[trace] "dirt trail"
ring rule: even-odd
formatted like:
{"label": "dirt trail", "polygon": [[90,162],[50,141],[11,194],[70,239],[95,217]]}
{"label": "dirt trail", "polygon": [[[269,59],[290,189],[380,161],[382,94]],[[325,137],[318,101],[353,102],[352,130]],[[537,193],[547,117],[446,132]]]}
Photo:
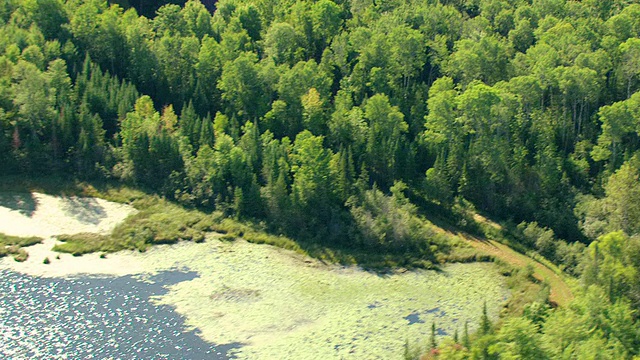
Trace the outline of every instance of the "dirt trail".
{"label": "dirt trail", "polygon": [[554,303],[560,306],[565,306],[574,298],[567,283],[556,273],[551,269],[543,264],[525,255],[518,252],[503,244],[490,240],[482,240],[467,236],[462,237],[474,248],[514,266],[521,267],[531,264],[534,268],[534,277],[541,281],[546,281],[550,286],[550,295],[549,300]]}
{"label": "dirt trail", "polygon": [[[516,267],[523,267],[530,264],[534,269],[534,277],[541,281],[546,281],[550,286],[550,293],[549,300],[559,306],[565,306],[574,298],[569,286],[562,277],[555,271],[544,264],[528,256],[518,252],[508,246],[492,240],[481,239],[471,235],[462,233],[454,233],[464,240],[475,249],[481,252],[492,256],[506,263]],[[477,222],[493,227],[498,230],[503,230],[500,225],[481,215],[475,214],[473,219]],[[451,231],[442,229],[446,232]]]}

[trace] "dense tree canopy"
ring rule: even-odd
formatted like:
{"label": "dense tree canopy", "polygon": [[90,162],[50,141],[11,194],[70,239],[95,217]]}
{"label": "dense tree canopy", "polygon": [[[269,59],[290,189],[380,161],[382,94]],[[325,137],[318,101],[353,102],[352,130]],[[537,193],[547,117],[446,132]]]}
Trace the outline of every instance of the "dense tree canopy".
{"label": "dense tree canopy", "polygon": [[[338,244],[409,252],[423,245],[417,239],[435,237],[413,220],[423,215],[456,216],[451,210],[463,205],[514,225],[520,243],[563,265],[571,274],[585,273],[589,286],[577,307],[556,312],[543,326],[532,319],[512,320],[482,350],[486,356],[537,358],[560,356],[569,346],[575,355],[600,350],[603,357],[638,355],[639,338],[620,334],[639,310],[637,240],[640,229],[640,5],[624,1],[509,0],[445,1],[274,1],[238,0],[205,1],[5,0],[0,2],[0,166],[3,174],[34,174],[51,171],[87,179],[107,179],[131,183],[187,205],[220,210],[230,216],[265,222],[271,231]],[[610,308],[592,325],[585,315],[589,308],[597,291],[609,292]],[[562,324],[563,320],[596,332],[589,339]]]}

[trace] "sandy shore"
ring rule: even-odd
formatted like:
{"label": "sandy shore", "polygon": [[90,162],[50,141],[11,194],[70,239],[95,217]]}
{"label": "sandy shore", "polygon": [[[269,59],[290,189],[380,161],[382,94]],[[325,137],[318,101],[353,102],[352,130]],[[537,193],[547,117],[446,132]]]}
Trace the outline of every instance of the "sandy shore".
{"label": "sandy shore", "polygon": [[[244,241],[222,242],[211,233],[204,243],[183,242],[173,245],[154,246],[146,252],[124,251],[109,255],[103,260],[97,253],[78,257],[50,252],[56,240],[51,236],[62,233],[93,232],[108,232],[135,210],[126,206],[95,199],[63,198],[40,194],[24,195],[0,201],[0,232],[16,235],[46,237],[45,243],[26,248],[30,255],[25,263],[17,263],[10,256],[0,260],[0,267],[30,275],[50,277],[72,277],[84,274],[137,275],[143,279],[151,279],[150,275],[162,270],[180,269],[197,272],[198,278],[171,285],[167,294],[152,298],[153,302],[172,306],[185,317],[188,328],[197,328],[202,339],[217,344],[243,343],[234,355],[241,359],[270,358],[339,359],[387,359],[400,358],[405,340],[418,343],[428,338],[432,322],[437,323],[438,331],[450,335],[466,321],[475,329],[485,302],[491,318],[496,318],[509,293],[494,265],[481,263],[447,265],[442,272],[420,271],[382,276],[353,267],[322,264],[289,251],[265,245],[250,244]],[[50,258],[51,264],[42,264],[45,257]]]}
{"label": "sandy shore", "polygon": [[107,201],[102,199],[92,198],[55,196],[38,193],[2,193],[0,197],[0,232],[10,235],[19,236],[37,236],[45,238],[63,234],[72,234],[87,232],[105,234],[111,232],[115,226],[136,211],[131,206]]}
{"label": "sandy shore", "polygon": [[[91,233],[108,234],[127,217],[137,211],[131,206],[94,198],[55,196],[39,193],[0,193],[0,233],[22,237],[37,236],[45,239],[43,243],[26,248],[29,254],[27,261],[20,263],[14,261],[12,257],[6,257],[0,260],[0,266],[31,275],[56,277],[83,273],[92,274],[106,274],[121,275],[139,273],[144,271],[139,261],[135,261],[134,252],[122,252],[111,257],[106,261],[97,254],[91,254],[80,257],[50,251],[56,243],[55,236],[63,234]],[[43,264],[44,258],[49,258],[51,264]]]}

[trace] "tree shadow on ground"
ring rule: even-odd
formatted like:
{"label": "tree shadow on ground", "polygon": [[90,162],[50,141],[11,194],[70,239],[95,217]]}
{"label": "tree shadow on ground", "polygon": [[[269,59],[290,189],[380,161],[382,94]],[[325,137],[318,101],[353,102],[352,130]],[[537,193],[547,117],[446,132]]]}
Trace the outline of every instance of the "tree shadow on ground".
{"label": "tree shadow on ground", "polygon": [[62,203],[62,209],[65,215],[73,218],[81,223],[85,224],[98,225],[101,221],[107,217],[106,211],[95,198],[84,198],[73,196],[70,197],[64,197],[61,199]]}
{"label": "tree shadow on ground", "polygon": [[32,217],[37,208],[38,204],[37,200],[33,194],[29,192],[23,193],[0,193],[0,207],[5,207],[15,211],[17,211],[26,216]]}

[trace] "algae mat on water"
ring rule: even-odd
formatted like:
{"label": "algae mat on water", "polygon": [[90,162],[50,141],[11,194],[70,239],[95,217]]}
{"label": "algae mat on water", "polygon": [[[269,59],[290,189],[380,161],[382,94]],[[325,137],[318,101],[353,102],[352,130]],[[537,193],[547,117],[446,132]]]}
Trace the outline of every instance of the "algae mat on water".
{"label": "algae mat on water", "polygon": [[[419,271],[390,275],[380,275],[355,268],[326,265],[292,252],[265,245],[250,244],[243,241],[227,242],[211,239],[202,244],[186,242],[171,246],[157,246],[144,253],[125,251],[109,255],[101,260],[96,253],[76,258],[65,254],[59,256],[49,251],[55,241],[49,237],[44,243],[27,248],[32,255],[24,264],[7,259],[0,260],[0,267],[23,273],[47,277],[72,276],[82,273],[123,275],[138,274],[144,279],[149,273],[178,268],[198,272],[198,278],[173,285],[167,293],[155,299],[158,303],[173,306],[204,339],[214,344],[243,344],[235,353],[237,358],[258,359],[387,359],[402,358],[404,342],[427,344],[432,324],[435,320],[440,335],[453,334],[456,328],[462,331],[465,321],[469,320],[470,330],[475,329],[485,301],[490,315],[495,318],[508,295],[504,282],[492,264],[458,264],[445,266],[442,272]],[[7,204],[0,218],[0,230],[11,234],[49,236],[65,232],[72,233],[89,230],[106,232],[133,211],[124,205],[108,203],[101,200],[70,197],[56,198],[40,194],[17,195],[0,199],[0,204]],[[51,262],[42,263],[46,256]]]}
{"label": "algae mat on water", "polygon": [[[485,301],[490,315],[495,318],[509,293],[493,264],[483,263],[446,265],[442,272],[420,271],[389,275],[372,274],[353,267],[328,266],[282,249],[238,241],[230,243],[211,240],[204,244],[179,245],[170,252],[162,251],[165,265],[189,268],[198,272],[201,277],[174,285],[166,295],[155,300],[160,303],[175,306],[178,312],[185,316],[187,324],[199,329],[204,338],[214,343],[240,343],[244,345],[235,354],[238,358],[259,359],[387,359],[402,358],[404,342],[427,344],[433,320],[437,323],[439,335],[452,335],[456,328],[461,334],[466,320],[471,330],[475,329]],[[157,261],[159,253],[152,250],[147,259]]]}

